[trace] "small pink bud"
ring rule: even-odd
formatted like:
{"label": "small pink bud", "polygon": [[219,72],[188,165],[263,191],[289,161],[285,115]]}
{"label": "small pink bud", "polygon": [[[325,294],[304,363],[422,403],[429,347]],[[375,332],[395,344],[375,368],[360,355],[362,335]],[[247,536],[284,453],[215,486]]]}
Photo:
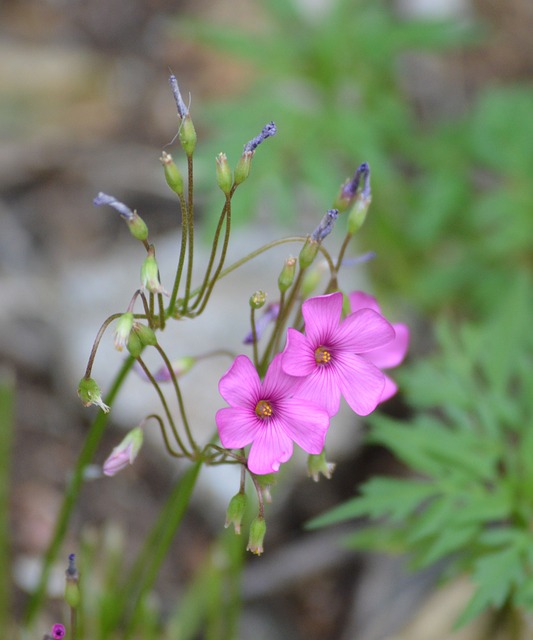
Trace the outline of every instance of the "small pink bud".
{"label": "small pink bud", "polygon": [[128,433],[119,445],[113,449],[111,454],[104,463],[103,468],[103,473],[108,476],[113,476],[124,468],[133,463],[138,454],[143,442],[143,432],[141,427],[136,427]]}

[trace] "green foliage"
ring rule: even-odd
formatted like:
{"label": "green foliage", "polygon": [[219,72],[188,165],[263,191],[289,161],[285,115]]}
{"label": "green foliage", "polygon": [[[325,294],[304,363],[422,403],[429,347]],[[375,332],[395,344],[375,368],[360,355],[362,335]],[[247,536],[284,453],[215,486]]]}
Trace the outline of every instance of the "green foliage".
{"label": "green foliage", "polygon": [[484,323],[459,327],[443,322],[438,327],[438,351],[430,358],[414,365],[401,376],[408,401],[417,412],[412,420],[406,422],[380,415],[372,417],[369,441],[387,448],[413,472],[410,478],[374,477],[361,487],[359,496],[312,521],[310,526],[315,527],[363,517],[368,526],[350,536],[346,543],[357,548],[409,553],[414,568],[421,568],[446,558],[448,577],[467,570],[476,586],[476,592],[459,620],[462,625],[488,607],[502,608],[508,605],[531,608],[533,604],[533,548],[531,544],[531,524],[533,520],[533,431],[530,424],[533,411],[533,334],[530,329],[533,306],[530,280],[518,279],[513,289],[500,299],[497,311]]}
{"label": "green foliage", "polygon": [[176,28],[180,38],[189,37],[252,65],[253,79],[245,93],[212,104],[204,113],[204,121],[220,123],[212,132],[212,157],[222,149],[234,162],[243,148],[237,142],[247,130],[251,138],[262,124],[274,118],[280,131],[276,141],[260,154],[256,190],[244,189],[234,211],[234,220],[247,220],[259,210],[283,221],[291,220],[309,200],[320,210],[328,208],[341,182],[363,161],[369,161],[373,171],[374,199],[362,249],[380,252],[372,270],[377,287],[405,295],[422,308],[432,311],[450,303],[478,318],[493,305],[494,292],[511,285],[516,271],[531,268],[529,241],[533,232],[530,212],[532,205],[530,136],[532,89],[521,87],[487,88],[474,102],[467,113],[419,125],[415,104],[407,97],[401,72],[404,53],[423,52],[444,56],[449,52],[476,45],[483,33],[479,26],[465,28],[451,22],[399,21],[385,2],[364,2],[360,0],[333,0],[319,17],[303,11],[294,0],[257,0],[259,13],[266,17],[266,27],[246,30],[201,22],[180,22]]}

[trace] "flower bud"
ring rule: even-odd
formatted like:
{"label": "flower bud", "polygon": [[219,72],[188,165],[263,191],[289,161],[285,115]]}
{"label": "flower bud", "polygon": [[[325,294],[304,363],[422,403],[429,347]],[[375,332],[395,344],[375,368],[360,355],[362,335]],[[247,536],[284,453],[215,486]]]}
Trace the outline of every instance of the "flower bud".
{"label": "flower bud", "polygon": [[149,327],[141,323],[135,322],[130,333],[127,345],[128,350],[131,355],[136,358],[139,357],[143,350],[147,346],[155,346],[157,343],[157,338],[154,331]]}
{"label": "flower bud", "polygon": [[106,413],[110,412],[110,407],[103,403],[99,386],[93,378],[87,378],[85,377],[80,380],[77,391],[78,395],[84,406],[88,407],[93,404],[98,406]]}
{"label": "flower bud", "polygon": [[197,136],[194,125],[188,112],[183,119],[179,131],[179,138],[182,146],[188,157],[192,156],[197,142]]}
{"label": "flower bud", "polygon": [[278,285],[280,292],[285,293],[290,287],[293,283],[295,275],[296,267],[296,258],[292,257],[288,257],[285,261],[284,265],[280,274],[278,278]]}
{"label": "flower bud", "polygon": [[174,162],[171,155],[164,151],[163,151],[160,160],[163,166],[165,178],[168,185],[172,191],[181,196],[184,192],[184,187],[183,178],[178,168]]}
{"label": "flower bud", "polygon": [[158,265],[155,256],[155,251],[152,244],[149,249],[147,257],[145,259],[141,268],[141,282],[142,286],[152,293],[163,293],[168,295],[166,291],[163,288],[160,282]]}
{"label": "flower bud", "polygon": [[326,460],[325,448],[320,454],[310,454],[308,457],[308,475],[316,482],[318,482],[321,473],[326,479],[331,479],[334,470],[336,465],[333,463],[328,463]]}
{"label": "flower bud", "polygon": [[142,218],[138,215],[137,211],[133,210],[133,215],[131,219],[127,221],[128,227],[133,237],[142,242],[146,241],[148,237],[148,228],[146,224]]}
{"label": "flower bud", "polygon": [[133,358],[138,358],[141,354],[144,348],[144,346],[141,341],[139,337],[136,333],[132,331],[129,336],[127,343],[127,347],[128,351]]}
{"label": "flower bud", "polygon": [[249,175],[251,166],[251,162],[253,155],[253,151],[245,151],[241,156],[238,161],[235,169],[234,176],[234,181],[235,185],[241,184]]}
{"label": "flower bud", "polygon": [[103,464],[103,473],[108,476],[113,476],[128,465],[133,463],[138,454],[143,442],[143,429],[139,426],[129,432],[118,446],[114,448],[112,452]]}
{"label": "flower bud", "polygon": [[262,291],[257,291],[249,298],[249,304],[252,309],[259,309],[264,306],[267,298],[267,294]]}
{"label": "flower bud", "polygon": [[46,636],[44,637],[50,638],[50,637],[54,640],[62,640],[66,635],[66,630],[64,626],[64,625],[57,623],[53,625],[51,630],[52,632],[51,636]]}
{"label": "flower bud", "polygon": [[228,162],[226,154],[221,152],[216,156],[216,173],[217,183],[220,189],[227,195],[230,193],[233,181],[231,169]]}
{"label": "flower bud", "polygon": [[133,325],[134,318],[133,313],[128,311],[121,316],[118,320],[116,326],[114,338],[114,345],[117,350],[121,352],[126,344],[127,344]]}
{"label": "flower bud", "polygon": [[299,256],[299,261],[300,269],[305,269],[311,265],[316,256],[318,252],[319,246],[319,242],[309,236],[306,240],[304,245],[301,250]]}
{"label": "flower bud", "polygon": [[[75,565],[75,554],[69,554],[69,564],[65,574],[66,578],[65,593],[65,600],[69,607],[75,609],[79,606],[81,598],[79,587],[79,574]],[[58,635],[53,635],[54,638],[61,638],[64,636]]]}
{"label": "flower bud", "polygon": [[225,527],[228,528],[232,523],[236,534],[240,535],[241,531],[241,524],[246,509],[247,497],[244,492],[239,492],[231,498],[226,514]]}
{"label": "flower bud", "polygon": [[250,526],[247,550],[257,555],[261,555],[263,552],[263,543],[266,532],[266,523],[264,517],[258,515],[252,522]]}
{"label": "flower bud", "polygon": [[118,211],[127,224],[131,234],[137,239],[143,242],[147,240],[148,236],[148,229],[145,223],[136,211],[132,211],[128,206],[118,200],[113,196],[100,192],[99,192],[93,200],[93,204],[96,206],[108,205]]}
{"label": "flower bud", "polygon": [[370,167],[366,163],[360,167],[364,167],[364,172],[362,173],[363,183],[363,187],[360,192],[356,195],[352,208],[348,216],[348,232],[352,234],[356,233],[362,226],[366,218],[371,201],[370,172]]}

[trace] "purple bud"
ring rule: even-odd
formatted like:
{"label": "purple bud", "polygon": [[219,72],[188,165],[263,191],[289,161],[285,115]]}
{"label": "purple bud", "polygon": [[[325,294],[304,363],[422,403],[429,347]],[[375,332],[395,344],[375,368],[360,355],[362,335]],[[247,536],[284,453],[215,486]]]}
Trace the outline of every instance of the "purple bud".
{"label": "purple bud", "polygon": [[176,104],[179,117],[183,119],[188,115],[189,111],[184,102],[181,95],[177,81],[175,75],[171,74],[169,78],[169,82],[171,89],[173,93]]}
{"label": "purple bud", "polygon": [[352,179],[347,182],[344,186],[341,193],[341,197],[348,200],[352,198],[356,195],[359,185],[361,178],[365,179],[365,186],[367,183],[367,175],[369,179],[370,171],[369,165],[365,162],[360,165],[356,170]]}
{"label": "purple bud", "polygon": [[[275,321],[278,316],[280,307],[279,303],[272,303],[267,305],[263,313],[256,322],[256,334],[257,340],[258,342],[271,321]],[[243,341],[244,344],[253,344],[253,333],[250,331],[246,336]]]}
{"label": "purple bud", "polygon": [[132,210],[124,204],[112,196],[104,193],[100,191],[94,199],[93,198],[93,203],[95,206],[108,205],[112,207],[117,210],[124,219],[128,221],[132,221],[135,217],[135,216]]}
{"label": "purple bud", "polygon": [[352,266],[358,264],[365,263],[375,258],[377,253],[370,251],[355,257],[349,258],[344,258],[342,261],[342,266]]}
{"label": "purple bud", "polygon": [[272,120],[271,122],[265,125],[260,133],[250,141],[244,145],[243,153],[250,152],[254,152],[258,145],[262,143],[266,138],[276,135],[277,129],[275,124]]}
{"label": "purple bud", "polygon": [[363,182],[363,188],[361,192],[361,196],[364,200],[368,200],[371,196],[370,177],[370,168],[367,163],[363,163],[359,168],[365,167],[363,174],[362,172]]}
{"label": "purple bud", "polygon": [[326,213],[319,224],[316,228],[311,235],[311,239],[319,243],[323,241],[331,232],[337,219],[339,213],[337,209],[329,209]]}

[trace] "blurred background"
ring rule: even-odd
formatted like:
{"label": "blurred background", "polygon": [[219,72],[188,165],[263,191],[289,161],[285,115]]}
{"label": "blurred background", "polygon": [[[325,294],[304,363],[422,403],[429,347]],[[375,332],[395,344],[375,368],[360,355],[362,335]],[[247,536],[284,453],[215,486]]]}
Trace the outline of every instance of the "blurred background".
{"label": "blurred background", "polygon": [[[137,285],[141,256],[117,215],[92,207],[92,197],[102,189],[140,211],[162,253],[162,272],[171,281],[179,228],[176,201],[164,182],[158,156],[178,131],[175,107],[167,82],[169,68],[176,75],[200,136],[196,154],[196,208],[205,240],[221,206],[214,179],[214,156],[223,150],[234,164],[247,141],[272,119],[279,133],[258,150],[250,178],[235,198],[235,219],[240,223],[232,250],[236,257],[275,236],[310,233],[333,200],[340,185],[364,160],[372,166],[373,203],[353,254],[375,251],[376,259],[345,276],[344,287],[364,287],[378,297],[388,318],[412,325],[411,360],[422,356],[433,347],[432,323],[441,316],[482,321],[516,279],[531,272],[533,140],[533,4],[527,0],[394,0],[367,3],[357,0],[88,0],[3,0],[0,10],[0,351],[2,380],[14,380],[16,415],[9,474],[13,616],[19,621],[52,531],[70,470],[75,464],[92,412],[81,409],[75,391],[100,322],[110,313],[123,310]],[[286,477],[274,502],[265,558],[247,558],[244,576],[242,637],[373,639],[418,637],[412,626],[406,636],[401,629],[418,616],[434,577],[431,571],[412,576],[398,559],[365,556],[339,548],[340,530],[303,533],[305,521],[352,495],[356,484],[377,471],[402,471],[382,448],[361,446],[364,424],[354,424],[349,444],[342,440],[334,453],[338,467],[332,481],[312,484],[302,468]],[[70,527],[66,551],[98,547],[129,556],[137,550],[177,474],[154,439],[131,469],[114,479],[87,481]],[[224,519],[226,499],[237,485],[207,478],[158,581],[156,609],[170,618]],[[195,342],[227,340],[236,351],[246,330],[246,307],[249,294],[270,284],[256,281],[271,266],[273,288],[283,255],[253,267],[245,282],[235,279],[219,297],[223,317],[211,316]],[[123,394],[95,463],[100,463],[122,436],[120,429],[143,416],[144,396]],[[109,341],[96,368],[103,387],[121,364]],[[50,609],[42,613],[44,629],[60,616],[63,564],[59,565],[59,586],[50,585]],[[420,638],[447,638],[434,614],[464,597],[459,586],[448,602],[443,591],[431,617],[434,636],[423,630]],[[407,410],[400,394],[382,410],[401,417]],[[202,404],[204,387],[193,379],[188,388],[195,406]],[[230,363],[220,360],[209,372],[214,382]],[[175,357],[182,355],[179,331],[174,333]],[[197,417],[209,422],[209,407]],[[242,300],[230,297],[245,288]],[[216,407],[218,398],[206,381]]]}

